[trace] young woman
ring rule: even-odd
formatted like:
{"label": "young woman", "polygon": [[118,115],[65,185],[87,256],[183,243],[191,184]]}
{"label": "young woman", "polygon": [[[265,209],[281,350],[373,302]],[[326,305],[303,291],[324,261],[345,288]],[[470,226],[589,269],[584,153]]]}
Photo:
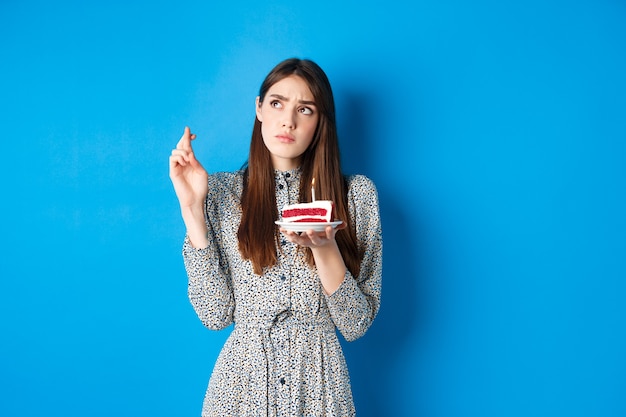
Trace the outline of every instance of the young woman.
{"label": "young woman", "polygon": [[[328,79],[320,67],[310,60],[289,59],[276,66],[265,79],[256,100],[256,114],[247,165],[239,171],[209,175],[195,157],[191,143],[197,137],[187,128],[170,157],[170,173],[187,231],[183,246],[183,257],[189,280],[189,299],[205,327],[217,330],[235,324],[217,360],[204,400],[202,416],[355,416],[348,372],[336,329],[350,342],[367,332],[379,309],[381,288],[382,244],[377,192],[373,183],[362,175],[344,176],[341,171],[332,91]],[[307,231],[300,233],[277,228],[279,209],[287,204],[311,201],[311,182],[315,178],[316,199],[335,201],[337,217],[344,222],[339,228],[327,226],[323,232]]]}

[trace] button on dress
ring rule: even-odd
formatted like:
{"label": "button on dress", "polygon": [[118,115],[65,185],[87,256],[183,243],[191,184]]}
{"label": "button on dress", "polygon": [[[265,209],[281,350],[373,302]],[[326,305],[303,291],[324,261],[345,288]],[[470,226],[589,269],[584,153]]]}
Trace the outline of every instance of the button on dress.
{"label": "button on dress", "polygon": [[[337,334],[337,329],[348,342],[357,339],[366,332],[376,315],[380,305],[382,262],[382,237],[376,188],[371,180],[361,175],[347,176],[349,210],[352,221],[356,228],[359,244],[364,253],[359,276],[354,277],[348,272],[339,288],[331,295],[324,294],[316,269],[307,264],[304,252],[281,236],[277,248],[277,265],[265,268],[262,275],[254,274],[251,262],[242,258],[238,249],[237,233],[241,218],[240,198],[243,186],[243,171],[210,174],[206,209],[209,243],[208,248],[194,249],[186,236],[183,246],[183,257],[189,280],[189,298],[202,323],[211,330],[223,329],[234,323],[234,327],[219,355],[209,382],[203,405],[202,416],[282,417],[287,416],[354,416],[355,412],[348,371]],[[300,171],[296,169],[287,172],[275,171],[277,205],[280,210],[284,205],[298,202]]]}

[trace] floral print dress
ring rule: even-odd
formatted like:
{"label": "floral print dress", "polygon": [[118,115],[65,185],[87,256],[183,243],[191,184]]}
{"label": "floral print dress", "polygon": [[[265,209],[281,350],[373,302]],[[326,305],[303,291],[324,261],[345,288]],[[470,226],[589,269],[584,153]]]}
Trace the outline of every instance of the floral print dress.
{"label": "floral print dress", "polygon": [[[348,272],[339,288],[331,296],[324,293],[315,269],[306,263],[304,252],[281,236],[277,265],[265,269],[262,275],[254,275],[251,261],[243,260],[238,249],[237,233],[241,217],[240,199],[243,185],[243,171],[209,175],[209,191],[206,202],[206,218],[210,243],[207,248],[194,249],[186,236],[183,246],[183,256],[189,280],[189,298],[200,319],[208,329],[220,330],[234,323],[234,327],[217,359],[205,397],[202,417],[217,416],[275,417],[284,416],[354,416],[355,412],[347,367],[337,335],[336,328],[348,342],[357,339],[367,331],[378,311],[380,303],[382,264],[382,238],[376,187],[363,175],[347,176],[349,209],[364,256],[359,276],[354,277]],[[296,169],[287,172],[275,171],[277,206],[298,203],[300,171]]]}

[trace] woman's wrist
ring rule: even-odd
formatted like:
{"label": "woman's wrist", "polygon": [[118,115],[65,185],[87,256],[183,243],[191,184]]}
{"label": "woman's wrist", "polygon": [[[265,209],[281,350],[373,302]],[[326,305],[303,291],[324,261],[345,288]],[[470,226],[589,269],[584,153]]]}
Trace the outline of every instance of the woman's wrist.
{"label": "woman's wrist", "polygon": [[181,207],[181,212],[190,242],[194,248],[205,248],[208,244],[207,234],[208,230],[206,224],[204,210],[203,206],[191,206],[187,207]]}
{"label": "woman's wrist", "polygon": [[340,251],[335,241],[331,243],[323,246],[311,248],[314,258],[320,280],[324,291],[327,295],[331,295],[340,286],[344,279],[347,268]]}

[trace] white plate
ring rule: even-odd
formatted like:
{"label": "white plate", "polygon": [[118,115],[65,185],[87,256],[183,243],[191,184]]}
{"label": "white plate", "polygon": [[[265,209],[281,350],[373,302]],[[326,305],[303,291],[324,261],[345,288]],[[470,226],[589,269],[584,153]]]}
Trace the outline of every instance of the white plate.
{"label": "white plate", "polygon": [[343,223],[343,221],[323,222],[286,222],[276,221],[275,224],[287,230],[291,231],[300,232],[304,232],[308,230],[320,231],[324,231],[327,226],[330,226],[334,228]]}

